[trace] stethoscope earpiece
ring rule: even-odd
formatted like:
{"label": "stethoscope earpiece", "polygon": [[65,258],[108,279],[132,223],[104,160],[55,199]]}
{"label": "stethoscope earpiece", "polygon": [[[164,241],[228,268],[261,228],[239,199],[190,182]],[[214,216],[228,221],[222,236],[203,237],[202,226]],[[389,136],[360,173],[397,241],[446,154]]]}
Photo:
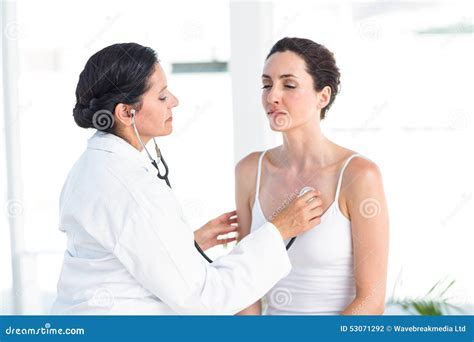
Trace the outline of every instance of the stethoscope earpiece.
{"label": "stethoscope earpiece", "polygon": [[[168,167],[166,163],[156,142],[155,138],[152,139],[155,145],[155,149],[157,157],[157,160],[153,159],[153,158],[142,141],[136,126],[135,121],[136,110],[132,108],[129,113],[132,115],[132,124],[133,128],[141,146],[145,150],[152,165],[156,168],[158,172],[157,177],[165,181],[168,186],[171,187],[168,177],[169,171]],[[161,162],[166,170],[162,175],[158,166]]]}

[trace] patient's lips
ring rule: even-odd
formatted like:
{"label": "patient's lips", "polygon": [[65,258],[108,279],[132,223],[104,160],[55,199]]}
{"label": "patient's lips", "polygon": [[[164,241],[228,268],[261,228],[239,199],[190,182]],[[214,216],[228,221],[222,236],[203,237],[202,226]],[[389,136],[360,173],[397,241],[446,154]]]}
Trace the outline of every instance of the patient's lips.
{"label": "patient's lips", "polygon": [[272,115],[280,113],[286,113],[286,114],[288,113],[284,110],[280,108],[275,106],[272,106],[267,108],[267,113],[268,115]]}
{"label": "patient's lips", "polygon": [[284,130],[290,127],[292,122],[291,117],[288,112],[285,111],[280,109],[274,108],[270,108],[270,109],[267,113],[272,129],[279,131]]}

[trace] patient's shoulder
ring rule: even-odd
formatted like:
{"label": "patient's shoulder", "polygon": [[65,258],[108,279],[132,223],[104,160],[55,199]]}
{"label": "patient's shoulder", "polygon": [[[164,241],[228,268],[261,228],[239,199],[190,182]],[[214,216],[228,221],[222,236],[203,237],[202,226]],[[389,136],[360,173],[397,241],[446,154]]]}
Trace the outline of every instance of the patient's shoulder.
{"label": "patient's shoulder", "polygon": [[378,178],[381,176],[379,168],[377,164],[370,160],[364,157],[358,156],[351,160],[346,169],[346,174],[347,178],[353,178],[351,179],[361,178],[367,181],[373,180]]}
{"label": "patient's shoulder", "polygon": [[235,168],[235,177],[236,185],[246,190],[251,192],[255,186],[256,182],[258,164],[258,160],[262,152],[257,151],[249,154],[242,159],[238,162]]}
{"label": "patient's shoulder", "polygon": [[235,169],[236,173],[236,175],[241,174],[247,175],[250,173],[256,173],[256,172],[258,165],[258,160],[262,152],[258,151],[257,152],[253,152],[249,154],[240,160],[237,164]]}
{"label": "patient's shoulder", "polygon": [[360,196],[362,194],[369,195],[382,189],[382,177],[381,172],[377,164],[367,158],[361,157],[356,157],[348,164],[344,174],[342,188],[346,190],[345,196],[349,198],[356,196]]}

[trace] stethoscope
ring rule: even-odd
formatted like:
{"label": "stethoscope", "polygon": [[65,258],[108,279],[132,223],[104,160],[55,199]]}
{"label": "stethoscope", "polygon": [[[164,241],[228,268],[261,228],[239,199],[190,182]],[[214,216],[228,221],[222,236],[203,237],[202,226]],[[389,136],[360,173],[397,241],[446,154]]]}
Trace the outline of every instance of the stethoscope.
{"label": "stethoscope", "polygon": [[[305,186],[305,187],[301,189],[298,195],[298,197],[299,197],[303,196],[306,192],[314,190],[314,188],[307,186]],[[295,241],[296,237],[292,237],[286,246],[286,250],[290,250],[289,249],[293,244]],[[308,200],[311,201],[311,200],[312,199]]]}
{"label": "stethoscope", "polygon": [[[130,113],[132,116],[132,125],[140,144],[145,151],[151,163],[158,171],[157,176],[160,180],[165,180],[166,184],[171,188],[170,182],[168,178],[169,173],[169,169],[167,164],[153,136],[153,140],[157,157],[158,162],[153,158],[142,141],[136,127],[135,121],[136,109],[131,109]],[[213,262],[205,253],[200,247],[196,241],[194,241],[195,247],[198,251],[209,263]],[[309,191],[314,190],[313,188],[309,187],[304,187],[300,192],[298,196],[300,197]],[[297,237],[292,237],[286,247],[287,251],[293,244],[296,238]],[[164,168],[164,173],[162,174],[159,167],[159,164],[163,164]]]}
{"label": "stethoscope", "polygon": [[[151,163],[157,170],[157,177],[162,180],[165,180],[166,184],[171,188],[171,185],[168,177],[169,173],[169,169],[167,164],[156,142],[155,137],[153,140],[157,157],[157,161],[153,158],[142,141],[136,127],[135,121],[136,109],[131,109],[130,113],[132,116],[132,125],[135,133],[138,139],[140,144],[145,151]],[[196,241],[194,241],[195,247],[198,251],[209,263],[213,262],[205,253],[200,247]],[[164,173],[162,174],[159,167],[160,164],[163,164],[164,169]]]}

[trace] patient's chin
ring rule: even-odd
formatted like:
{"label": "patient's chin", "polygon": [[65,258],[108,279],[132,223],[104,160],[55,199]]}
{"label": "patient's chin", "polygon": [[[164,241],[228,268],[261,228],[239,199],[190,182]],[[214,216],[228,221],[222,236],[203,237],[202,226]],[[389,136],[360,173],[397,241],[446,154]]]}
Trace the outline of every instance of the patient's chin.
{"label": "patient's chin", "polygon": [[268,117],[270,126],[273,131],[282,132],[289,130],[292,126],[292,119],[290,115],[286,114],[277,114],[275,115],[269,115]]}

